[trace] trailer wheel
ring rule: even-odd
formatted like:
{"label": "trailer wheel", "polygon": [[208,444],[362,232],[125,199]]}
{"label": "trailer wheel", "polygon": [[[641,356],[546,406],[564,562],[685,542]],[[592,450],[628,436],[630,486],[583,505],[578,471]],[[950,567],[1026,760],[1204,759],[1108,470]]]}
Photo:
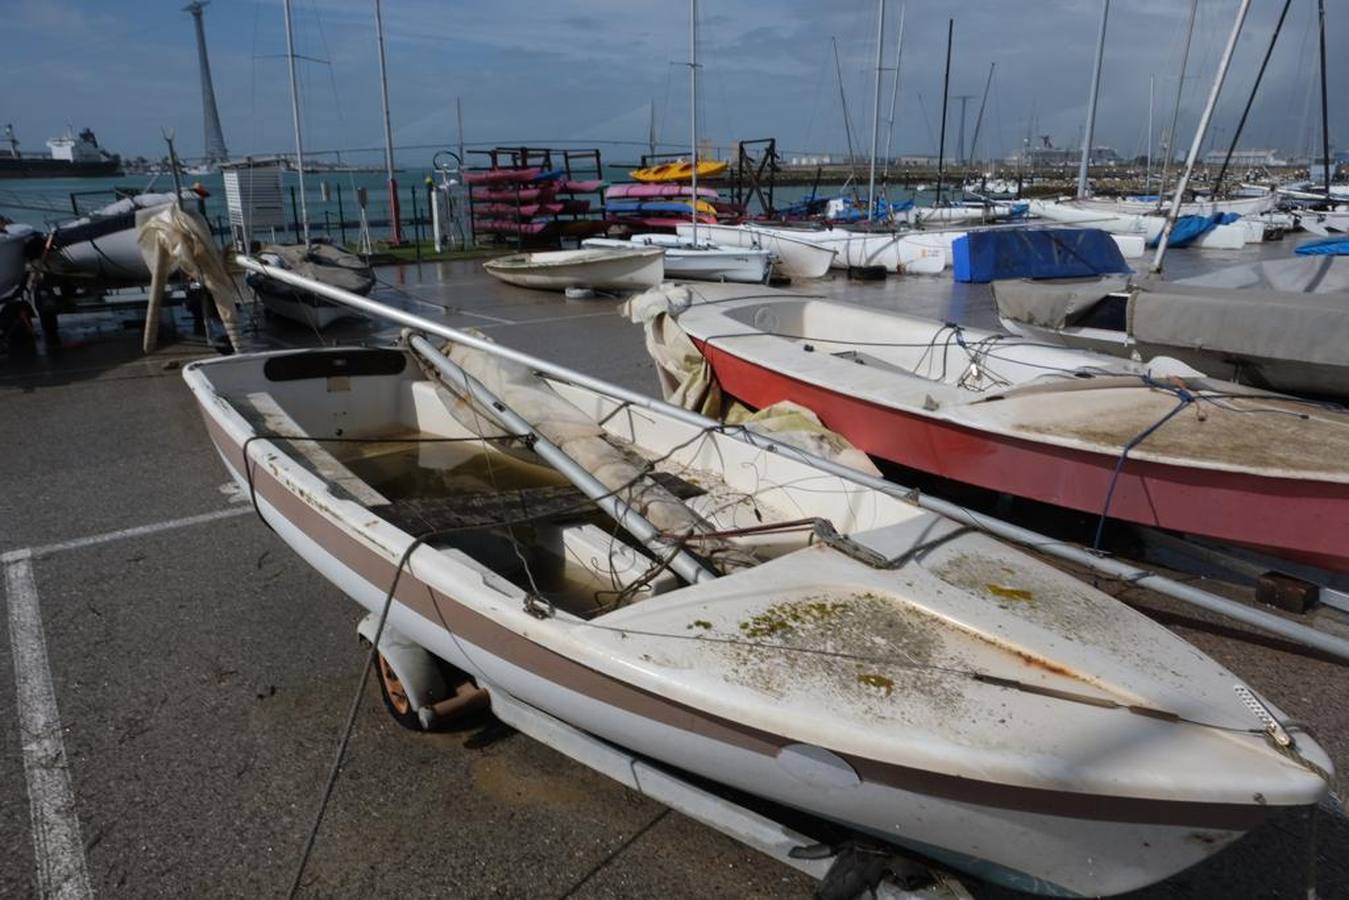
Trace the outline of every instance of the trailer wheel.
{"label": "trailer wheel", "polygon": [[377,667],[381,692],[384,704],[390,715],[397,724],[410,730],[421,731],[421,724],[403,685],[382,653],[377,655]]}

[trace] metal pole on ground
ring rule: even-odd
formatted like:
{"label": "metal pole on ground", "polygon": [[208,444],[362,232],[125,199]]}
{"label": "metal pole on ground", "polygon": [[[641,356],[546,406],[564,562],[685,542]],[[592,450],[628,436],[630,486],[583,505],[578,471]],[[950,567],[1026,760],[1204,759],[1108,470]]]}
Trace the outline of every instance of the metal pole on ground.
{"label": "metal pole on ground", "polygon": [[1025,546],[1039,553],[1084,566],[1098,573],[1158,592],[1348,661],[1349,641],[1108,557],[983,514],[812,454],[771,437],[739,426],[730,426],[691,411],[405,311],[260,262],[242,254],[234,258],[244,268],[293,285],[362,312],[426,334],[430,334],[522,364],[539,373],[665,415],[698,428],[717,428],[719,432],[757,447],[798,460],[837,477],[898,498],[1000,538]]}

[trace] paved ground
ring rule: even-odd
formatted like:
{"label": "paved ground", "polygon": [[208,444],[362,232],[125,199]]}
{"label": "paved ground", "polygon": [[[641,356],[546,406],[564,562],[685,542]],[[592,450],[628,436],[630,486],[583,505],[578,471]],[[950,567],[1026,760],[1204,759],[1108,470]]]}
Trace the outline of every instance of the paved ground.
{"label": "paved ground", "polygon": [[[299,560],[230,493],[177,368],[203,350],[185,338],[149,358],[140,357],[138,333],[107,317],[72,326],[67,336],[84,344],[28,365],[0,361],[0,550],[4,557],[8,642],[0,643],[0,859],[0,896],[28,896],[37,890],[29,799],[54,803],[80,834],[40,836],[57,860],[85,865],[94,892],[127,895],[251,895],[284,893],[363,660],[353,632],[358,609]],[[806,879],[485,719],[457,732],[415,735],[392,724],[371,685],[305,888],[310,894],[489,896],[808,896]],[[484,281],[472,262],[385,270],[384,297],[631,386],[655,390],[638,330],[615,317],[606,302],[573,303]],[[1142,592],[1118,591],[1240,674],[1315,730],[1344,773],[1349,767],[1349,670]],[[1302,896],[1310,855],[1305,820],[1275,820],[1214,861],[1149,892],[1148,896]],[[932,280],[923,288],[831,282],[821,288],[867,302],[982,323],[990,314],[986,293]],[[1349,896],[1349,828],[1342,817],[1319,815],[1316,876],[1322,897]],[[29,774],[19,738],[20,697],[43,689],[34,654],[43,647],[61,727],[29,747]],[[270,345],[315,343],[304,329],[268,321],[257,336]],[[58,734],[68,763],[69,807],[52,775],[67,770],[36,758]],[[359,323],[337,327],[335,339],[372,342],[388,335]],[[52,548],[62,541],[112,533],[108,541]],[[116,532],[168,521],[159,531]],[[37,632],[23,610],[41,614]]]}

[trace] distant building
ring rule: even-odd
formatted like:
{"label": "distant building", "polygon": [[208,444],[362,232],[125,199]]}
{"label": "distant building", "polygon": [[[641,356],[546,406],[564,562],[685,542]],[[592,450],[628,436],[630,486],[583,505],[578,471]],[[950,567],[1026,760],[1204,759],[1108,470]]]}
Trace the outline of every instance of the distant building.
{"label": "distant building", "polygon": [[822,154],[818,155],[807,155],[790,157],[789,165],[796,166],[812,166],[831,165],[835,162],[833,156],[829,154]]}
{"label": "distant building", "polygon": [[[1281,167],[1289,164],[1287,160],[1279,158],[1277,149],[1239,149],[1233,152],[1230,165],[1241,167]],[[1226,156],[1226,150],[1213,150],[1205,155],[1203,162],[1207,165],[1222,165]]]}
{"label": "distant building", "polygon": [[[1029,148],[1023,152],[1021,159],[1029,163],[1032,168],[1042,168],[1065,167],[1078,164],[1081,158],[1081,147],[1063,148],[1055,147],[1048,135],[1041,135],[1041,146]],[[1089,157],[1089,164],[1095,166],[1110,166],[1118,164],[1121,160],[1113,147],[1100,145],[1092,147]]]}

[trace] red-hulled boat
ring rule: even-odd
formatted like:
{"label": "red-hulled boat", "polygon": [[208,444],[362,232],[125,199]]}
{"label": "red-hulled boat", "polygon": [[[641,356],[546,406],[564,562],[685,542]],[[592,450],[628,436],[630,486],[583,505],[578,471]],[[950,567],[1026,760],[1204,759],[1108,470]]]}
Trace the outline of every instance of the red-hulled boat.
{"label": "red-hulled boat", "polygon": [[1202,377],[1174,360],[1156,359],[1147,366],[1092,353],[1048,347],[1016,338],[800,294],[710,284],[696,289],[671,288],[653,302],[666,304],[708,363],[723,391],[754,408],[789,399],[815,410],[824,424],[869,454],[937,476],[1055,505],[1238,544],[1338,571],[1349,571],[1349,411]]}

